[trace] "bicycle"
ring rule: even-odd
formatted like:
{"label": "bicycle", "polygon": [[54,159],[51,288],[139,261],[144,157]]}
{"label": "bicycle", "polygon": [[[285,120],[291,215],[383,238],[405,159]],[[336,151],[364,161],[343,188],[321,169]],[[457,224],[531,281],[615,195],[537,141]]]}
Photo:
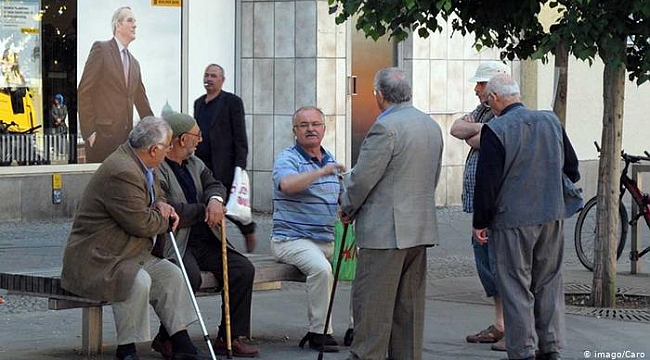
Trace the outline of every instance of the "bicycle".
{"label": "bicycle", "polygon": [[[642,161],[650,161],[650,153],[644,150],[645,156],[630,155],[621,150],[621,158],[626,162],[620,177],[619,214],[619,223],[618,236],[619,242],[617,247],[616,258],[618,260],[623,252],[628,231],[628,226],[636,224],[639,218],[643,217],[650,230],[650,196],[639,189],[637,182],[628,176],[629,165],[635,163]],[[589,200],[579,214],[576,224],[574,235],[574,240],[577,256],[582,265],[589,270],[593,272],[594,262],[594,249],[596,244],[597,228],[597,195]],[[622,199],[626,191],[629,192],[633,200],[638,206],[638,212],[632,215],[632,219],[629,221],[629,216]],[[636,251],[630,253],[630,260],[637,260],[650,251],[650,245],[640,252]],[[600,153],[600,148],[595,141],[596,150]]]}

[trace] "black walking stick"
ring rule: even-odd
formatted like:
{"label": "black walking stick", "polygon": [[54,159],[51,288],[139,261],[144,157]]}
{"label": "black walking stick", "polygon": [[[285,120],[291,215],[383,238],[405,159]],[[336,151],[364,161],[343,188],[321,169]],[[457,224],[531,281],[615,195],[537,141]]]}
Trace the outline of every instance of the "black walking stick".
{"label": "black walking stick", "polygon": [[341,243],[339,250],[338,258],[336,268],[334,274],[334,280],[330,298],[328,308],[326,320],[323,332],[322,340],[321,345],[318,356],[318,360],[323,360],[323,352],[325,348],[325,344],[327,332],[333,307],[333,303],[335,296],[339,274],[343,257],[345,246],[346,237],[348,229],[348,223],[343,223],[343,231]]}
{"label": "black walking stick", "polygon": [[215,354],[210,340],[209,335],[199,309],[197,301],[188,276],[178,247],[176,241],[175,237],[171,228],[171,221],[168,233],[172,244],[174,249],[175,254],[182,272],[184,281],[198,319],[201,326],[203,336],[206,342],[212,359],[217,360],[217,358]]}

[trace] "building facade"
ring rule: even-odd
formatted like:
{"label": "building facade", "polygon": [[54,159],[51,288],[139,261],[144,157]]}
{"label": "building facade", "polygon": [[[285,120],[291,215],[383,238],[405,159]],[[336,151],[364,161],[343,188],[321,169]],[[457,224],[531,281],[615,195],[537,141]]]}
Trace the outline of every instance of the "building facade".
{"label": "building facade", "polygon": [[[291,116],[297,108],[307,105],[319,106],[326,113],[327,129],[324,145],[343,163],[352,167],[363,136],[378,114],[372,95],[372,77],[377,69],[388,66],[399,66],[411,73],[414,93],[413,104],[439,122],[447,135],[453,120],[473,109],[478,101],[468,80],[481,61],[500,59],[497,51],[488,49],[478,52],[472,47],[473,39],[451,33],[447,27],[425,39],[412,37],[399,44],[383,39],[375,42],[358,33],[351,22],[336,25],[326,0],[176,0],[132,0],[130,5],[137,19],[137,38],[128,49],[140,62],[143,80],[154,114],[158,115],[164,107],[191,113],[194,99],[203,94],[203,71],[208,63],[219,63],[226,71],[225,89],[241,96],[245,106],[249,145],[248,169],[251,181],[252,204],[255,210],[272,211],[271,173],[275,156],[294,141],[291,131]],[[6,1],[2,4],[29,5],[28,11],[38,10],[40,23],[32,26],[41,38],[30,40],[36,44],[30,51],[43,57],[32,56],[30,65],[40,70],[30,72],[30,90],[33,94],[34,108],[46,133],[51,126],[47,117],[51,106],[49,99],[56,93],[65,93],[68,105],[70,136],[70,150],[62,165],[38,165],[39,171],[25,170],[35,166],[0,166],[0,194],[3,198],[29,195],[43,190],[44,208],[39,214],[58,214],[69,217],[81,191],[66,185],[65,174],[83,163],[83,139],[78,139],[76,92],[91,45],[96,40],[111,39],[110,16],[123,1],[65,0]],[[597,154],[592,143],[600,140],[602,117],[602,64],[589,65],[571,59],[569,69],[567,131],[583,164],[583,187],[588,195],[595,193]],[[531,108],[548,109],[552,107],[554,75],[552,63],[514,61],[508,64],[515,79],[520,81],[524,102]],[[446,135],[442,177],[438,186],[437,203],[443,206],[460,204],[463,165],[468,149],[464,143]],[[650,86],[627,86],[623,143],[626,150],[639,153],[649,148],[642,132],[625,129],[642,129],[650,106],[645,100],[650,94]],[[31,174],[64,173],[62,200],[58,205],[49,201],[50,188],[33,190],[26,179],[19,189],[10,179]],[[12,209],[0,209],[1,219],[29,218],[26,208],[16,208],[14,200]],[[5,34],[5,48],[19,47],[14,37]],[[35,147],[47,152],[45,139]],[[86,174],[93,165],[83,165]],[[4,16],[1,21],[14,21]]]}

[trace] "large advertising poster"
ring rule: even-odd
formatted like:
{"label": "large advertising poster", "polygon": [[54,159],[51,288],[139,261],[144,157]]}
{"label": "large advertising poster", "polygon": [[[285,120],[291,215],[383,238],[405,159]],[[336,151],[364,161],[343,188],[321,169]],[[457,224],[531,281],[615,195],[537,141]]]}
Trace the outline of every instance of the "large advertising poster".
{"label": "large advertising poster", "polygon": [[[166,109],[180,110],[181,98],[181,2],[168,2],[145,0],[133,0],[129,3],[122,0],[78,0],[78,10],[78,42],[77,74],[78,82],[78,129],[85,143],[86,162],[100,162],[125,141],[133,125],[141,118],[152,114],[158,116]],[[114,40],[112,19],[115,13],[116,17]]]}
{"label": "large advertising poster", "polygon": [[40,11],[40,0],[26,0],[22,1],[0,1],[0,51],[2,51],[2,57],[0,61],[0,122],[0,133],[17,133],[30,131],[42,124],[40,110],[34,108],[40,104],[41,82],[41,71],[40,64],[41,60]]}

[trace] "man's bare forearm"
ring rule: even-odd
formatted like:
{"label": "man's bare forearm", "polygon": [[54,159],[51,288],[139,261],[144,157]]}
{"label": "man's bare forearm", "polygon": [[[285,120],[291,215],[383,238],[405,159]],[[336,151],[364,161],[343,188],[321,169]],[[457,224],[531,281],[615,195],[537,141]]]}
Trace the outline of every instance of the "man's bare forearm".
{"label": "man's bare forearm", "polygon": [[483,124],[469,121],[467,119],[467,115],[454,121],[450,130],[450,134],[455,137],[461,140],[466,140],[478,134],[480,134],[480,130]]}

